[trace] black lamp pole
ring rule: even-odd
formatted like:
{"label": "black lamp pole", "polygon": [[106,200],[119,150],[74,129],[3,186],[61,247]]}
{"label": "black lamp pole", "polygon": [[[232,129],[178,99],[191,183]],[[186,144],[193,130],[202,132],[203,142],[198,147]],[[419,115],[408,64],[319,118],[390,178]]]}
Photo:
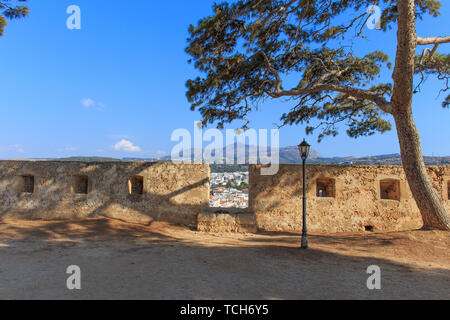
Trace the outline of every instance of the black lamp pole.
{"label": "black lamp pole", "polygon": [[298,146],[299,148],[301,158],[303,162],[303,229],[302,234],[301,249],[305,249],[304,250],[308,249],[307,230],[306,202],[307,200],[306,197],[306,161],[309,155],[310,149],[311,146],[305,141],[307,140],[303,140],[303,142]]}
{"label": "black lamp pole", "polygon": [[303,225],[302,236],[301,249],[308,249],[307,230],[306,210],[306,159],[304,159],[303,162]]}

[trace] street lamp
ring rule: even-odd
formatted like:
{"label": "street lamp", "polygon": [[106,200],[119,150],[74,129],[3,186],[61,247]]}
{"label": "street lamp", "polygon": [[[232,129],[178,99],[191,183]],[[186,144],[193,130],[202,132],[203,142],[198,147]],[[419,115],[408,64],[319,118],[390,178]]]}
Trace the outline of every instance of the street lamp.
{"label": "street lamp", "polygon": [[308,249],[307,233],[306,208],[306,161],[309,155],[311,146],[307,143],[305,139],[304,139],[302,143],[298,146],[301,158],[303,162],[303,227],[302,236],[301,249]]}

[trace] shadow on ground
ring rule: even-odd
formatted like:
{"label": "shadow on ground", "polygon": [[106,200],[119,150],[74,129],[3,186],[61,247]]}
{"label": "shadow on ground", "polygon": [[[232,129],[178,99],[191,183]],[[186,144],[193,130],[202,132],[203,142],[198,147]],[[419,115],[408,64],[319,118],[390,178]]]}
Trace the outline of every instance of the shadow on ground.
{"label": "shadow on ground", "polygon": [[[6,220],[0,221],[0,298],[5,299],[254,299],[450,299],[450,279],[449,238],[447,233],[415,231],[406,233],[327,235],[312,235],[310,239],[311,249],[307,251],[298,250],[300,237],[294,234],[222,235],[203,234],[181,227],[155,222],[145,226],[100,218],[77,221],[57,221],[53,222]],[[66,287],[66,268],[71,265],[79,265],[82,271],[82,291],[69,291]],[[372,291],[367,289],[367,267],[378,264],[382,271],[382,290]]]}

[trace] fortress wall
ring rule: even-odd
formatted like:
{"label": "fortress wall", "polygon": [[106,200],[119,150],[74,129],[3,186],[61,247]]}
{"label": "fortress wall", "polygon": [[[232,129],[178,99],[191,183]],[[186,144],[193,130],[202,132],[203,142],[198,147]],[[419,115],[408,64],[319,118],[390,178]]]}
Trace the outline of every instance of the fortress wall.
{"label": "fortress wall", "polygon": [[[156,219],[196,227],[198,214],[209,211],[210,170],[208,164],[174,164],[169,162],[153,163],[101,162],[95,163],[33,161],[0,161],[0,218],[43,219],[71,219],[102,216],[145,223]],[[308,227],[311,232],[347,232],[364,231],[366,227],[378,231],[394,231],[420,228],[423,222],[410,191],[402,168],[397,166],[307,166],[307,193]],[[302,185],[301,165],[281,165],[278,174],[271,176],[260,176],[261,165],[250,165],[250,179],[249,210],[255,213],[258,230],[289,232],[301,230]],[[450,213],[450,167],[427,167],[435,188]]]}
{"label": "fortress wall", "polygon": [[[307,197],[308,229],[313,232],[354,232],[365,231],[365,227],[372,227],[374,231],[395,231],[419,228],[423,226],[422,220],[419,212],[407,183],[402,167],[396,166],[346,166],[308,165],[307,170]],[[302,227],[301,215],[302,205],[302,165],[280,165],[280,171],[274,176],[260,176],[261,165],[251,165],[250,170],[250,189],[249,202],[250,210],[255,213],[259,230],[292,232],[300,232]],[[450,212],[450,166],[444,167],[428,167],[427,169],[435,189],[444,202],[447,212]],[[318,185],[322,190],[322,197],[318,197]],[[383,197],[390,197],[399,200],[381,199]]]}
{"label": "fortress wall", "polygon": [[21,161],[0,161],[0,218],[43,219],[70,219],[103,216],[138,222],[148,222],[153,219],[195,226],[198,213],[209,207],[209,184],[210,170],[208,165],[177,165],[169,162],[159,163],[137,163],[115,162],[86,163],[76,162]]}

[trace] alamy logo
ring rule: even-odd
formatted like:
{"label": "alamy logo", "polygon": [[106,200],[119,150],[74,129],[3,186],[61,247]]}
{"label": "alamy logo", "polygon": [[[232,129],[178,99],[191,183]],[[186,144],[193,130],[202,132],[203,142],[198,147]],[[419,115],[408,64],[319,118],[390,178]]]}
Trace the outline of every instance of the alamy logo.
{"label": "alamy logo", "polygon": [[71,5],[67,8],[66,13],[70,15],[66,22],[67,27],[70,31],[75,29],[80,30],[81,28],[81,10],[79,6],[75,5]]}
{"label": "alamy logo", "polygon": [[66,281],[66,285],[69,290],[81,290],[81,270],[79,266],[74,265],[67,267],[66,273],[70,275]]}
{"label": "alamy logo", "polygon": [[368,274],[372,275],[368,278],[367,283],[367,288],[370,290],[381,290],[381,269],[379,266],[373,265],[369,267],[368,266],[367,273]]}
{"label": "alamy logo", "polygon": [[[270,165],[261,169],[261,175],[273,175],[277,173],[279,169],[279,129],[272,129],[270,132],[270,146],[269,148],[268,129],[262,129],[258,130],[253,129],[245,130],[235,130],[229,129],[225,130],[225,140],[222,131],[214,129],[203,130],[201,122],[194,122],[194,136],[192,137],[191,132],[186,129],[178,129],[173,132],[171,137],[171,141],[179,143],[171,150],[171,160],[176,163],[202,163],[235,165],[236,164],[257,164]],[[203,145],[204,142],[211,143],[205,147]]]}
{"label": "alamy logo", "polygon": [[377,28],[377,30],[381,29],[381,14],[382,12],[380,7],[376,5],[373,5],[368,7],[366,13],[371,14],[367,21],[367,27],[372,30]]}

